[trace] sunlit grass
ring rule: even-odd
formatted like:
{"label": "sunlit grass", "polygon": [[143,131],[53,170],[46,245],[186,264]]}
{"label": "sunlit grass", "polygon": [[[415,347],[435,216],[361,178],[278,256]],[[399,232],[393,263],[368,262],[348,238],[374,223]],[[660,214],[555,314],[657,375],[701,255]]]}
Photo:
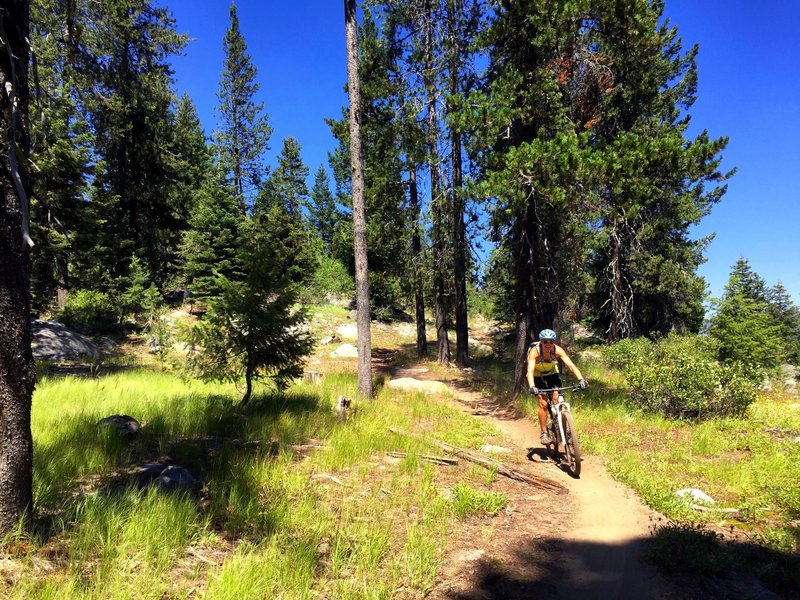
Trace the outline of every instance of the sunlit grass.
{"label": "sunlit grass", "polygon": [[[433,585],[454,512],[434,481],[438,470],[418,457],[431,447],[419,438],[391,433],[390,428],[409,430],[466,447],[478,447],[496,431],[481,422],[419,394],[400,394],[379,386],[375,400],[358,400],[354,375],[330,370],[317,383],[299,383],[280,395],[261,388],[245,408],[237,405],[241,393],[234,386],[183,380],[168,372],[139,368],[93,378],[43,377],[32,402],[35,451],[34,485],[39,516],[33,533],[16,533],[16,560],[21,576],[6,596],[17,598],[152,598],[194,596],[209,598],[275,597],[286,598],[391,598],[398,588],[426,591]],[[186,467],[200,481],[196,490],[172,494],[154,487],[141,487],[127,472],[138,464],[163,460]],[[125,440],[113,428],[98,426],[99,419],[115,414],[131,415],[144,427],[133,440]],[[472,486],[490,485],[493,477],[466,467],[463,475]],[[334,408],[340,394],[354,399],[346,421],[340,420]],[[388,464],[381,459],[389,449],[407,452],[405,459]],[[297,453],[292,446],[298,444],[308,449]]]}

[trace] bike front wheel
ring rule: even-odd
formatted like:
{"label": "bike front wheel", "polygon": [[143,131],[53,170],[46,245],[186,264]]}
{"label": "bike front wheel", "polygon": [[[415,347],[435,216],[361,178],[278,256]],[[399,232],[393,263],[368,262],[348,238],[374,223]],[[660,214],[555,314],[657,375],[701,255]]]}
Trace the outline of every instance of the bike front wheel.
{"label": "bike front wheel", "polygon": [[564,436],[565,434],[564,447],[565,453],[569,469],[574,477],[579,477],[581,470],[581,451],[577,432],[574,424],[573,415],[565,410],[562,414],[563,420]]}

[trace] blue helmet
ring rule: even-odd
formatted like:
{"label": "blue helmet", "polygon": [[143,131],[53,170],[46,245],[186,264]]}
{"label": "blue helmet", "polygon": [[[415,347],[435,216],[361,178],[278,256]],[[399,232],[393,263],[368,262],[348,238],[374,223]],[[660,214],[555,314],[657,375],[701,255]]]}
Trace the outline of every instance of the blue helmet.
{"label": "blue helmet", "polygon": [[557,336],[556,332],[551,329],[543,329],[539,334],[539,340],[556,340]]}

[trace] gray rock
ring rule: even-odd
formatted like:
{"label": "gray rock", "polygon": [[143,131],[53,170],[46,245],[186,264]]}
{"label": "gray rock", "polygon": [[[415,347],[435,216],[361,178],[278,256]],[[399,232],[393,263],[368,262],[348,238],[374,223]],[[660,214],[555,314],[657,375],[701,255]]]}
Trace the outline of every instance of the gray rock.
{"label": "gray rock", "polygon": [[101,419],[98,423],[98,425],[110,426],[115,428],[122,437],[133,437],[140,431],[141,425],[133,417],[126,415],[114,415]]}
{"label": "gray rock", "polygon": [[63,360],[86,359],[97,362],[102,359],[102,352],[95,342],[60,323],[52,321],[35,320],[31,321],[32,336],[32,349],[35,360]]}
{"label": "gray rock", "polygon": [[154,481],[154,484],[167,491],[190,490],[194,489],[196,482],[193,476],[184,468],[176,466],[167,466]]}

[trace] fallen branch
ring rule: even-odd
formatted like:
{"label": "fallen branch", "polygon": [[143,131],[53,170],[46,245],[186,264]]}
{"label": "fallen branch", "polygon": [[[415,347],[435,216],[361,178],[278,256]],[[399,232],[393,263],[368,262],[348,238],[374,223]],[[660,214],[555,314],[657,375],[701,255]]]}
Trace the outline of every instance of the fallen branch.
{"label": "fallen branch", "polygon": [[560,484],[546,478],[529,475],[513,468],[499,461],[485,457],[470,451],[447,443],[440,440],[430,439],[418,434],[394,428],[389,428],[390,432],[419,439],[435,445],[449,453],[489,469],[494,470],[498,473],[509,478],[542,488],[555,491],[560,494],[568,494],[568,489]]}
{"label": "fallen branch", "polygon": [[[451,465],[458,465],[458,460],[456,459],[426,455],[419,455],[419,457],[426,461],[438,464]],[[398,458],[403,458],[407,456],[407,453],[399,451],[391,451],[386,453],[390,456]]]}

